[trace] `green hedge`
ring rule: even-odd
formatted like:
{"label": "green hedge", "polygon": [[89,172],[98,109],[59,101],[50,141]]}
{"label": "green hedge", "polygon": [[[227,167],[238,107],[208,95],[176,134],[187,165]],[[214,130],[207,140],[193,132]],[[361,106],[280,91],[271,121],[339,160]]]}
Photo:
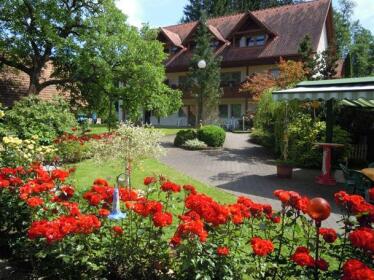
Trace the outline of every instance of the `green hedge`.
{"label": "green hedge", "polygon": [[224,143],[226,135],[226,133],[222,127],[212,125],[208,125],[203,127],[198,130],[197,135],[199,140],[205,142],[208,146],[213,147],[222,147]]}
{"label": "green hedge", "polygon": [[186,129],[188,130],[182,130],[178,131],[174,140],[174,145],[178,147],[184,145],[187,140],[192,140],[196,138],[197,138],[197,134],[195,130],[191,129]]}

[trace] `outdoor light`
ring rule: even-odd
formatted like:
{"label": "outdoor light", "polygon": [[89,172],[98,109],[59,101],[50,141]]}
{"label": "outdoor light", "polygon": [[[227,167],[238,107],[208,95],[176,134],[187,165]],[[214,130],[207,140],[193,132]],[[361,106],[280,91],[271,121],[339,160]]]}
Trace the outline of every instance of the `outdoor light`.
{"label": "outdoor light", "polygon": [[206,68],[207,64],[205,60],[203,60],[203,59],[199,61],[197,65],[199,69],[203,69]]}
{"label": "outdoor light", "polygon": [[121,212],[120,206],[120,202],[119,187],[124,185],[129,182],[129,178],[127,174],[125,173],[121,173],[123,174],[118,175],[116,185],[114,189],[112,207],[112,211],[108,217],[109,219],[114,220],[118,220],[126,218],[126,214]]}

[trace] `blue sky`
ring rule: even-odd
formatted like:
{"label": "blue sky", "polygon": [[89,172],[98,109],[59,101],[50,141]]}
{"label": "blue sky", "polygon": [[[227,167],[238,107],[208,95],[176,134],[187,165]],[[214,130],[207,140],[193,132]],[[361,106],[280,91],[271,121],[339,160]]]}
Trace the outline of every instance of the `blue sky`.
{"label": "blue sky", "polygon": [[[183,15],[183,8],[188,1],[186,0],[117,0],[117,5],[124,13],[128,15],[128,22],[139,27],[143,23],[148,23],[153,27],[165,26],[175,24],[179,22]],[[374,34],[374,0],[355,0],[356,4],[354,18],[359,19],[361,23],[365,28],[370,29]],[[333,0],[334,5],[338,0]]]}

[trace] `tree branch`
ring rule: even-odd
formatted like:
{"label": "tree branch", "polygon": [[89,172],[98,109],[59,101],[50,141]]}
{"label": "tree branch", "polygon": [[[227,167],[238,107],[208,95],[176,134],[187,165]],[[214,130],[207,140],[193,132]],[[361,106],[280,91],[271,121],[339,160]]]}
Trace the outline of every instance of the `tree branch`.
{"label": "tree branch", "polygon": [[6,59],[5,56],[0,54],[0,63],[2,63],[8,66],[15,68],[24,72],[29,75],[31,75],[32,70],[24,65],[20,63]]}

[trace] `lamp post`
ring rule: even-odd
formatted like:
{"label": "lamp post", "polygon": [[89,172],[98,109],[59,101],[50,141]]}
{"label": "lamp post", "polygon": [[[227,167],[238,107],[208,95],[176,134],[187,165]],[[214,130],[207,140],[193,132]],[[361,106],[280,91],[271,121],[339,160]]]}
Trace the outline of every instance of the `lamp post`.
{"label": "lamp post", "polygon": [[[202,123],[203,107],[203,94],[200,92],[198,100],[198,121],[201,127]],[[207,64],[205,60],[203,59],[202,59],[198,61],[197,65],[198,69],[200,69],[202,70],[206,68]],[[199,89],[200,90],[202,89],[198,83]]]}
{"label": "lamp post", "polygon": [[114,189],[113,195],[112,210],[109,216],[108,215],[108,219],[114,220],[118,220],[126,218],[126,214],[121,212],[120,205],[120,200],[119,187],[124,185],[128,183],[129,179],[128,174],[124,173],[121,173],[121,174],[117,176],[116,185]]}

